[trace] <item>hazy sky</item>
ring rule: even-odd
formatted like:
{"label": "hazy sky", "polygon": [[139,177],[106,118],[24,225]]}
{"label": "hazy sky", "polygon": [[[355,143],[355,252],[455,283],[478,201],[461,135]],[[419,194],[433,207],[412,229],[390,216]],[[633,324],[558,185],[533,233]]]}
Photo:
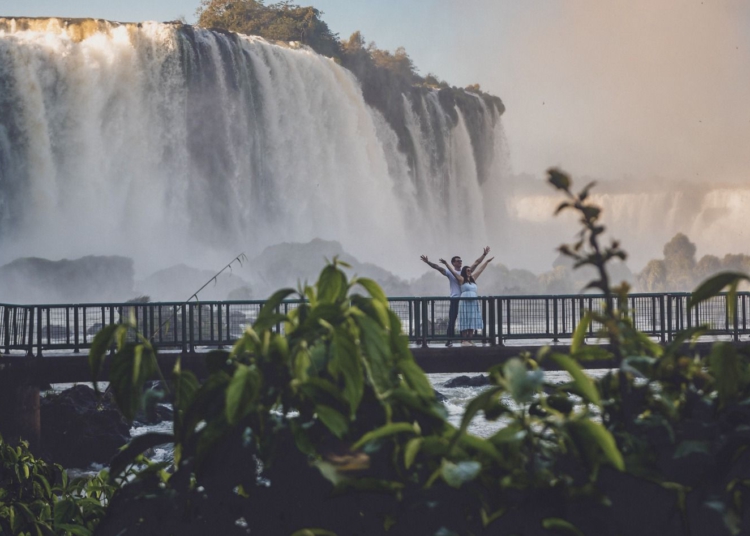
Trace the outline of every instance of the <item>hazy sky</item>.
{"label": "hazy sky", "polygon": [[[541,176],[546,168],[555,164],[577,175],[588,175],[602,178],[679,179],[750,182],[750,1],[738,0],[300,0],[299,5],[313,5],[324,12],[324,20],[344,39],[356,29],[381,48],[405,47],[422,74],[433,73],[455,86],[480,83],[482,88],[503,98],[508,110],[504,119],[513,170]],[[95,17],[121,21],[170,20],[183,16],[192,23],[199,0],[130,0],[124,3],[99,0],[0,0],[0,15]]]}

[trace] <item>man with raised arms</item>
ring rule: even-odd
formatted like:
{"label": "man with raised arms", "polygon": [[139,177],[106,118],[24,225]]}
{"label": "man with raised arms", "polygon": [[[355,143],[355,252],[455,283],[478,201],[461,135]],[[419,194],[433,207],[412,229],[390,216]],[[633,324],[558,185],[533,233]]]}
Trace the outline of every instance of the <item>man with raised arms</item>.
{"label": "man with raised arms", "polygon": [[[454,275],[450,271],[443,267],[430,261],[426,255],[420,255],[421,260],[448,278],[450,287],[450,300],[449,317],[447,331],[448,340],[446,346],[452,346],[452,339],[455,335],[455,325],[458,314],[459,304],[459,298],[461,294],[460,286]],[[483,254],[471,265],[472,273],[476,268],[483,261],[491,249],[488,246],[483,249]],[[460,273],[462,266],[462,260],[460,256],[453,256],[450,261],[455,271]]]}

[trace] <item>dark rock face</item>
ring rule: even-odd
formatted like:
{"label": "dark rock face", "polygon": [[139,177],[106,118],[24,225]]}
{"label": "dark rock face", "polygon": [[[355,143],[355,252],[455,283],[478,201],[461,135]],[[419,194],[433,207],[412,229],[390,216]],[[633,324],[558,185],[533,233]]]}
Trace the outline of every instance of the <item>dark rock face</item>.
{"label": "dark rock face", "polygon": [[84,468],[93,463],[108,463],[120,447],[130,440],[130,426],[107,395],[100,397],[88,386],[78,385],[60,393],[45,397],[41,400],[41,426],[42,448],[51,460],[67,468]]}
{"label": "dark rock face", "polygon": [[446,396],[438,391],[436,390],[434,391],[436,399],[439,402],[444,402],[448,400]]}
{"label": "dark rock face", "polygon": [[448,388],[459,387],[476,387],[485,386],[490,384],[490,380],[488,376],[482,375],[470,377],[465,375],[454,377],[443,385]]}
{"label": "dark rock face", "polygon": [[[5,302],[30,304],[35,303],[72,303],[114,301],[124,301],[132,297],[134,280],[133,259],[119,256],[87,256],[73,260],[66,259],[55,261],[39,258],[21,258],[0,267],[0,291]],[[51,330],[59,326],[49,326]]]}

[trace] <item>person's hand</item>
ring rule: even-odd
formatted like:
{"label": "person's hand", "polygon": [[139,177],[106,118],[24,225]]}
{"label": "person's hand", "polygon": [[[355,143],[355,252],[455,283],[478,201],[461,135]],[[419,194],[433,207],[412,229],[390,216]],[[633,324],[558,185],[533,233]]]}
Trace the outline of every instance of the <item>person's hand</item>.
{"label": "person's hand", "polygon": [[428,264],[429,264],[429,261],[427,256],[425,255],[421,255],[420,258],[422,261]]}
{"label": "person's hand", "polygon": [[442,258],[440,258],[439,261],[440,262],[443,264],[445,264],[447,266],[448,264],[446,260]]}
{"label": "person's hand", "polygon": [[489,252],[491,247],[487,246],[483,248],[483,255],[486,256]]}
{"label": "person's hand", "polygon": [[494,260],[494,257],[491,258],[485,261],[487,265],[488,264],[493,260]]}

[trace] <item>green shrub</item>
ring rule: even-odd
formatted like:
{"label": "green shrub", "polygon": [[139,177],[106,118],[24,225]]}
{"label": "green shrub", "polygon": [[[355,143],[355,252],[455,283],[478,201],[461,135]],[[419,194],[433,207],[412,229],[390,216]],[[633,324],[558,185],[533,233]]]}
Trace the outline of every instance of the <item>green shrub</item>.
{"label": "green shrub", "polygon": [[0,534],[17,535],[89,535],[103,516],[106,503],[113,489],[107,482],[106,472],[91,478],[81,478],[71,482],[62,467],[36,458],[29,452],[27,443],[22,441],[16,447],[6,443],[0,436]]}

